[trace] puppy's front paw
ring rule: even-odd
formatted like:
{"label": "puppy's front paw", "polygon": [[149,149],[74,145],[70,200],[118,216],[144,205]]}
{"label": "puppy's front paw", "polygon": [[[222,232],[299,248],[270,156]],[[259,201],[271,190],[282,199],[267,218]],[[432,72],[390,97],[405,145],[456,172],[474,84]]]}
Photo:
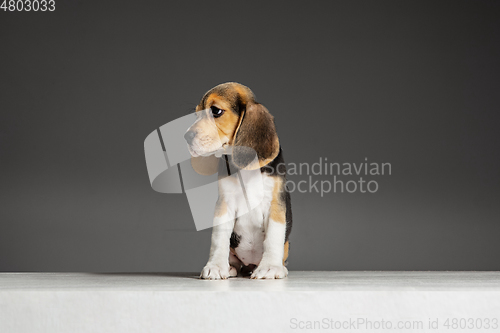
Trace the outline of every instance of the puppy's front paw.
{"label": "puppy's front paw", "polygon": [[288,272],[287,268],[282,265],[276,265],[260,264],[256,269],[251,276],[252,279],[278,279],[285,278],[288,274]]}
{"label": "puppy's front paw", "polygon": [[218,279],[226,279],[230,276],[229,265],[230,264],[223,264],[207,263],[207,264],[203,269],[201,273],[200,278],[205,279],[217,280]]}

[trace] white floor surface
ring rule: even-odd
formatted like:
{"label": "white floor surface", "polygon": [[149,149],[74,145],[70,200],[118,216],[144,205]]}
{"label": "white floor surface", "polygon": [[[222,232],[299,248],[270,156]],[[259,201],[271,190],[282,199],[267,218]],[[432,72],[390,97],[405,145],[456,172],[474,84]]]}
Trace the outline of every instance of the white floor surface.
{"label": "white floor surface", "polygon": [[283,332],[305,331],[364,332],[500,332],[500,272],[309,272],[293,272],[284,280],[254,280],[240,278],[218,281],[201,280],[193,273],[0,273],[0,333],[35,332]]}

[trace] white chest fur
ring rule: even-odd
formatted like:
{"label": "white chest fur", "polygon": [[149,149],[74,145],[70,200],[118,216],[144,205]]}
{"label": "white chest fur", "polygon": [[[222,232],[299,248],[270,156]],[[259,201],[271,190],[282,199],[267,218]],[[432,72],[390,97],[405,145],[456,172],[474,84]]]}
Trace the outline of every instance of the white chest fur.
{"label": "white chest fur", "polygon": [[[274,178],[259,172],[253,174],[251,179],[245,179],[245,190],[247,198],[241,194],[240,186],[235,176],[224,178],[219,181],[219,190],[227,204],[228,210],[237,216],[233,231],[238,235],[239,243],[235,250],[235,254],[242,262],[245,265],[253,264],[258,265],[262,257],[265,234],[269,220],[269,215],[274,185]],[[248,205],[246,200],[250,201],[251,211],[242,215],[236,213],[240,211],[248,211]]]}

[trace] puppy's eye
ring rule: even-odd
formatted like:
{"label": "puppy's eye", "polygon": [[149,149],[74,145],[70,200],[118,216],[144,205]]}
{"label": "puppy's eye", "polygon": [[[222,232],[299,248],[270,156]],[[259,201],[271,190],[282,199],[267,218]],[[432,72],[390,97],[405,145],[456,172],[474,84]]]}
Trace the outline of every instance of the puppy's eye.
{"label": "puppy's eye", "polygon": [[214,106],[213,106],[210,108],[214,118],[220,117],[224,112],[225,111]]}

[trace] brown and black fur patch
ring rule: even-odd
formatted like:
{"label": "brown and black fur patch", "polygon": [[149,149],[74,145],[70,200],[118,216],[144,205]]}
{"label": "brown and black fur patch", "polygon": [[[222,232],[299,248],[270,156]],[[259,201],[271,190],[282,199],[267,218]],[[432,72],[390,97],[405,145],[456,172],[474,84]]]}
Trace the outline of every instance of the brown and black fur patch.
{"label": "brown and black fur patch", "polygon": [[211,106],[209,102],[211,96],[217,96],[227,102],[230,110],[240,116],[245,109],[247,104],[251,103],[255,103],[255,96],[251,90],[247,87],[238,83],[234,82],[230,82],[221,84],[211,89],[207,92],[205,94],[197,107],[197,111],[205,109]]}
{"label": "brown and black fur patch", "polygon": [[292,228],[292,220],[291,199],[290,194],[286,185],[286,175],[287,171],[283,156],[283,152],[280,147],[279,153],[274,160],[267,165],[261,168],[261,172],[273,177],[282,178],[280,192],[280,199],[282,203],[284,203],[286,211],[285,213],[286,225],[286,231],[285,242],[287,242]]}
{"label": "brown and black fur patch", "polygon": [[233,231],[230,238],[230,248],[235,249],[238,247],[241,239],[241,236],[236,233]]}
{"label": "brown and black fur patch", "polygon": [[283,265],[286,266],[289,253],[290,244],[288,240],[287,240],[284,245],[284,252],[283,261]]}

